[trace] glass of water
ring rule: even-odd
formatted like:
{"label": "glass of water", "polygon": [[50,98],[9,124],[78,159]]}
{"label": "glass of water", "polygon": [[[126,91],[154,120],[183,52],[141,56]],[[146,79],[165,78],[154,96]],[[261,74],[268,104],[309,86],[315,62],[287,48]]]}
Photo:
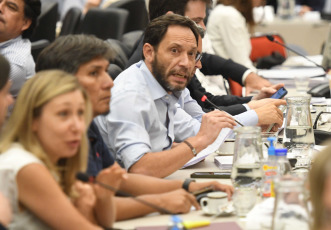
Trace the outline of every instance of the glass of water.
{"label": "glass of water", "polygon": [[301,94],[305,94],[307,93],[310,79],[308,76],[301,76],[299,77],[295,77],[295,81],[296,91]]}
{"label": "glass of water", "polygon": [[245,217],[254,206],[256,202],[257,198],[257,192],[256,188],[252,187],[237,187],[234,192],[233,197],[233,203],[237,217]]}

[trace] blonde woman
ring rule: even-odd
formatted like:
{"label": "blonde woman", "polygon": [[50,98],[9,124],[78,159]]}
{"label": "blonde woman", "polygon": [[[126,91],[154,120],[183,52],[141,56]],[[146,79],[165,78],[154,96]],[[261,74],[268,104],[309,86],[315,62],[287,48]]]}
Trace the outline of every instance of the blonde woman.
{"label": "blonde woman", "polygon": [[310,173],[310,186],[311,198],[313,209],[313,230],[324,230],[331,229],[331,153],[330,155],[331,149],[331,145],[330,145],[320,153],[318,155],[315,160]]}
{"label": "blonde woman", "polygon": [[[86,130],[86,124],[89,124],[91,117],[91,106],[86,93],[82,88],[75,77],[62,71],[45,71],[39,73],[25,83],[20,92],[13,112],[5,128],[0,144],[0,190],[10,199],[14,213],[13,220],[9,226],[10,229],[91,229],[102,229],[96,225],[111,227],[115,217],[112,192],[95,185],[87,185],[80,183],[75,183],[75,174],[79,171],[86,171],[86,166],[88,146],[85,134]],[[125,172],[119,166],[115,165],[100,172],[96,179],[111,186],[118,187]]]}
{"label": "blonde woman", "polygon": [[256,69],[249,57],[251,52],[250,34],[253,30],[255,23],[253,17],[253,8],[262,5],[264,1],[262,0],[217,0],[217,6],[212,11],[208,19],[207,30],[209,37],[212,42],[212,46],[216,54],[224,58],[230,59],[251,69]]}

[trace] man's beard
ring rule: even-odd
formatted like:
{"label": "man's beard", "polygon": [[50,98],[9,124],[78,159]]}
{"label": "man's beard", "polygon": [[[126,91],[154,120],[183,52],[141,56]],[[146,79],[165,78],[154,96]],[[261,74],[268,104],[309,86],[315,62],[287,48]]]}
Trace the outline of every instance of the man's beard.
{"label": "man's beard", "polygon": [[[177,92],[184,90],[188,83],[191,78],[188,78],[186,84],[183,86],[175,86],[171,85],[169,81],[167,81],[167,77],[171,75],[176,73],[176,71],[174,70],[170,70],[169,74],[167,76],[165,66],[159,63],[157,57],[156,55],[152,63],[152,73],[153,75],[162,87],[168,92],[176,93]],[[186,76],[190,76],[188,74],[189,71],[184,71],[186,72]]]}

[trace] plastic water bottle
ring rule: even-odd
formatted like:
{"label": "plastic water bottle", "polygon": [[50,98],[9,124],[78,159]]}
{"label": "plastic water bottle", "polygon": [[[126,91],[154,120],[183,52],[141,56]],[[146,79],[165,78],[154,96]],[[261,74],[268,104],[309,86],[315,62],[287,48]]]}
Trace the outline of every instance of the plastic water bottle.
{"label": "plastic water bottle", "polygon": [[276,139],[275,137],[269,137],[268,140],[270,143],[270,145],[268,149],[268,158],[264,163],[262,168],[264,177],[262,191],[262,195],[264,198],[273,197],[275,196],[274,189],[274,181],[275,177],[277,174],[277,163],[275,155],[275,151],[274,144],[273,144]]}
{"label": "plastic water bottle", "polygon": [[291,170],[291,166],[288,159],[287,158],[287,149],[285,148],[281,148],[283,149],[276,149],[275,152],[276,157],[277,161],[277,176],[281,177],[285,175],[290,174]]}

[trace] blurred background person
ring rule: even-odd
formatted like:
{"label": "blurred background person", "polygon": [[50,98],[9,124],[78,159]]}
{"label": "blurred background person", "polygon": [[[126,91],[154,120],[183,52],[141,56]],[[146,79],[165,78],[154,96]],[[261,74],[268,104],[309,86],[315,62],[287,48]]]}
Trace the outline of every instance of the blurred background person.
{"label": "blurred background person", "polygon": [[250,41],[250,34],[253,30],[255,24],[253,16],[253,8],[260,6],[265,2],[262,0],[218,0],[217,5],[210,14],[207,26],[207,32],[212,43],[212,46],[216,54],[225,58],[228,58],[251,69],[256,69],[250,59],[250,54],[252,49]]}
{"label": "blurred background person", "polygon": [[[8,108],[9,105],[12,104],[13,100],[12,96],[9,91],[11,85],[9,79],[10,66],[7,60],[1,55],[0,56],[0,70],[1,68],[0,75],[0,130],[5,120]],[[6,197],[5,198],[1,192],[0,193],[0,229],[5,229],[4,226],[7,226],[10,222],[12,218],[11,207],[9,202]]]}
{"label": "blurred background person", "polygon": [[324,8],[324,6],[326,1],[324,0],[296,0],[296,5],[301,5],[301,8],[299,14],[302,15],[306,13],[307,12],[313,11],[317,11],[322,12]]}
{"label": "blurred background person", "polygon": [[309,183],[310,189],[311,199],[313,210],[313,223],[312,230],[327,230],[331,229],[331,153],[331,146],[329,143],[329,146],[319,153],[315,160],[310,173]]}

